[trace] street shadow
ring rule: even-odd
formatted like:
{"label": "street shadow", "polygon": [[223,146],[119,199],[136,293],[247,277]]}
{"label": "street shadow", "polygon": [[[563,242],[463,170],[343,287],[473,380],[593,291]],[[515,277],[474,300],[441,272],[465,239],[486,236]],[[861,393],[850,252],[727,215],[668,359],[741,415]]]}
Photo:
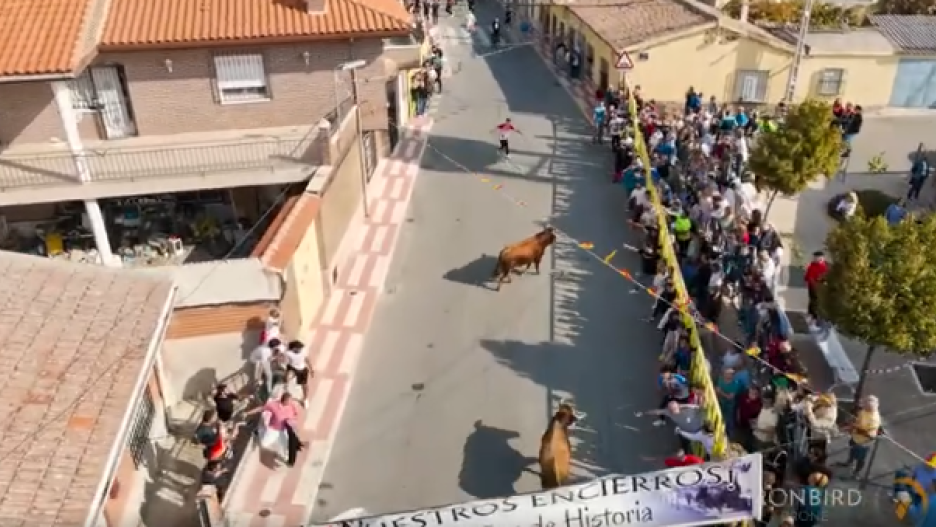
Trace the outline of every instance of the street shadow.
{"label": "street shadow", "polygon": [[537,457],[526,457],[510,445],[510,441],[521,437],[518,432],[485,425],[480,420],[475,422],[474,429],[465,441],[461,469],[459,473],[459,487],[468,494],[479,499],[487,499],[517,494],[515,486],[524,471],[530,471],[530,465],[536,463]]}
{"label": "street shadow", "polygon": [[497,263],[497,256],[484,254],[458,268],[447,271],[443,276],[444,279],[453,282],[477,287],[494,291],[496,283],[492,280],[492,275]]}
{"label": "street shadow", "polygon": [[[492,176],[549,183],[552,196],[549,220],[559,235],[550,252],[550,340],[542,342],[484,338],[480,345],[505,367],[547,389],[541,416],[546,424],[560,402],[569,401],[588,415],[572,433],[574,479],[583,480],[613,473],[635,473],[654,469],[642,457],[668,454],[678,444],[671,430],[654,429],[649,421],[634,414],[659,405],[655,383],[660,336],[652,326],[639,322],[650,311],[650,296],[630,293],[633,287],[619,270],[639,277],[640,262],[636,255],[621,248],[625,245],[640,245],[625,225],[626,197],[622,188],[611,184],[612,159],[609,147],[591,144],[591,128],[578,106],[531,45],[483,57],[503,96],[509,115],[528,114],[547,119],[552,129],[546,134],[539,133],[534,139],[547,144],[547,152],[530,153],[539,160],[524,172],[505,174],[487,169]],[[493,17],[493,11],[479,14],[479,22]]]}

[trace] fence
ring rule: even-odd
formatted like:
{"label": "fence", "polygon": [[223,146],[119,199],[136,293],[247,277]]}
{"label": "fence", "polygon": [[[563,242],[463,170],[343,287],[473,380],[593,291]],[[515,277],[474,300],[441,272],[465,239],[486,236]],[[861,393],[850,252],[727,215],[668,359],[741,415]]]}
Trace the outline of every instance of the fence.
{"label": "fence", "polygon": [[[703,407],[708,423],[713,427],[715,439],[712,454],[714,458],[720,460],[728,457],[728,440],[716,393],[714,388],[707,358],[701,343],[697,324],[689,308],[690,300],[670,238],[668,223],[668,216],[654,185],[649,183],[645,186],[649,191],[659,226],[659,242],[662,257],[672,277],[677,294],[675,303],[681,314],[683,323],[689,334],[693,355],[690,372],[691,383],[703,387],[704,393]],[[647,148],[641,133],[635,133],[635,149],[646,168],[652,166]],[[628,102],[632,122],[638,122],[638,114],[636,102],[630,89],[631,94]]]}
{"label": "fence", "polygon": [[[301,136],[297,134],[284,137],[241,137],[232,140],[208,141],[185,145],[125,146],[88,149],[80,156],[80,161],[87,166],[91,182],[133,180],[160,177],[203,175],[221,172],[230,172],[246,170],[269,173],[293,169],[300,165],[321,165],[323,151],[318,144],[325,134],[314,127],[309,133]],[[0,189],[10,189],[81,183],[74,154],[65,150],[56,152],[44,152],[32,154],[6,153],[0,155]]]}

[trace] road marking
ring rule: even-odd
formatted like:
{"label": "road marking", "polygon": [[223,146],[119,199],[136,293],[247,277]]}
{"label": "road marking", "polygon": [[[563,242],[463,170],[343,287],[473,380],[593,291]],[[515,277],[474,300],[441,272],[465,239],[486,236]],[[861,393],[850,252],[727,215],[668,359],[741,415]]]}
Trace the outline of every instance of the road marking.
{"label": "road marking", "polygon": [[363,310],[365,301],[367,294],[360,291],[358,294],[352,296],[350,306],[346,314],[342,326],[351,328],[356,327]]}
{"label": "road marking", "polygon": [[278,502],[278,498],[283,486],[286,476],[289,471],[284,467],[280,467],[276,470],[272,470],[265,483],[262,491],[260,495],[260,499],[262,503],[269,503],[274,504]]}
{"label": "road marking", "polygon": [[301,471],[299,479],[291,499],[292,505],[309,505],[310,496],[315,496],[324,474],[323,465],[323,461],[329,449],[327,441],[312,441],[308,447],[308,451],[306,461],[302,466],[297,469]]}
{"label": "road marking", "polygon": [[385,225],[377,225],[370,228],[374,230],[374,235],[368,248],[370,252],[377,253],[382,253],[389,233],[389,227]]}
{"label": "road marking", "polygon": [[334,291],[327,301],[321,317],[319,321],[319,325],[332,325],[340,309],[345,296],[342,290],[339,289]]}
{"label": "road marking", "polygon": [[363,350],[363,346],[364,338],[362,334],[358,333],[352,333],[349,336],[344,347],[340,363],[337,369],[338,374],[352,375],[356,368]]}
{"label": "road marking", "polygon": [[331,396],[334,383],[333,379],[324,375],[320,375],[315,378],[316,381],[309,405],[302,420],[302,430],[314,433],[316,428],[324,415]]}
{"label": "road marking", "polygon": [[315,359],[313,367],[315,372],[318,372],[326,370],[331,359],[337,348],[337,345],[341,336],[341,331],[329,329],[321,329],[318,331],[323,331],[325,336],[319,348],[319,352]]}
{"label": "road marking", "polygon": [[362,287],[362,281],[370,257],[367,255],[359,254],[355,256],[346,282],[349,287]]}
{"label": "road marking", "polygon": [[385,223],[384,219],[388,202],[383,199],[379,199],[376,203],[371,213],[371,220],[375,223]]}
{"label": "road marking", "polygon": [[406,178],[394,178],[390,187],[389,198],[393,200],[401,200],[403,197],[403,193],[405,189]]}

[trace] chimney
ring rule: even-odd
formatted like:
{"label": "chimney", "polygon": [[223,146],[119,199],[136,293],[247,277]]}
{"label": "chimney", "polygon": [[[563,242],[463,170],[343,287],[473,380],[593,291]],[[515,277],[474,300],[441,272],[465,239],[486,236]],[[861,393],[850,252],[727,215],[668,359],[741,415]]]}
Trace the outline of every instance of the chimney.
{"label": "chimney", "polygon": [[320,14],[325,12],[325,0],[302,0],[307,13],[312,14]]}
{"label": "chimney", "polygon": [[750,0],[742,0],[741,5],[739,16],[739,20],[744,23],[748,22],[750,6]]}

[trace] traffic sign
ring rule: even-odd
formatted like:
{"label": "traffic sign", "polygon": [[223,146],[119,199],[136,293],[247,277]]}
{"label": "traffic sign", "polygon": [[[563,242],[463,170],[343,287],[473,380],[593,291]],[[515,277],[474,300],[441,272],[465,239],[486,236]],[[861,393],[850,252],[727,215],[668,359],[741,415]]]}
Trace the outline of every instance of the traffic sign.
{"label": "traffic sign", "polygon": [[622,50],[618,57],[616,64],[616,68],[622,70],[628,70],[633,69],[634,65],[632,60],[627,52]]}

